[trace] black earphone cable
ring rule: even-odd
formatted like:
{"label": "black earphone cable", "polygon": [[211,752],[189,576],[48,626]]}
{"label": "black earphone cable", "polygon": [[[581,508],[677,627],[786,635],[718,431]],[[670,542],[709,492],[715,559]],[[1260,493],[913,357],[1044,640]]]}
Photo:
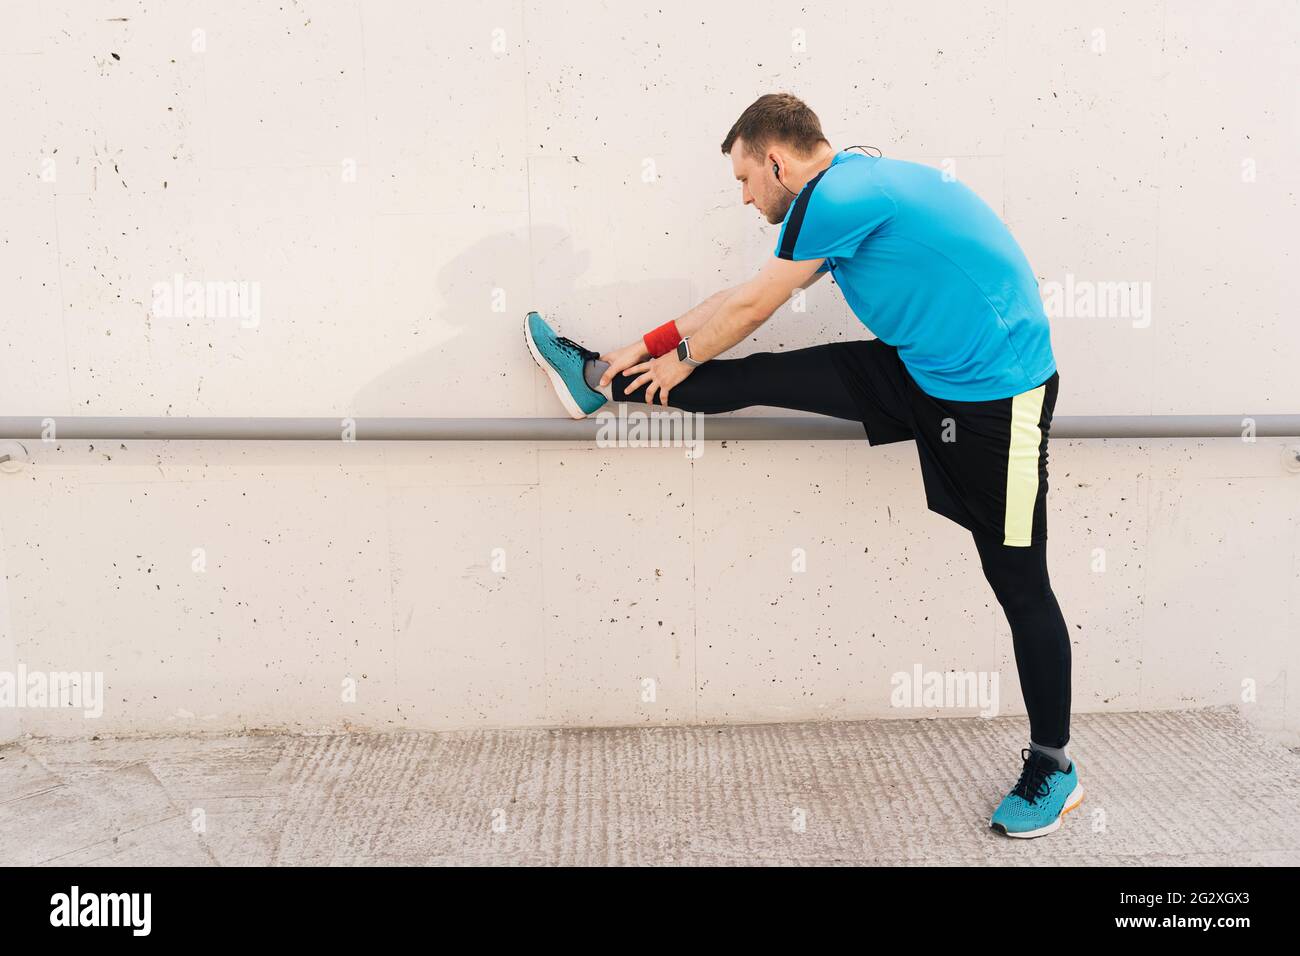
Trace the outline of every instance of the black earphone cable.
{"label": "black earphone cable", "polygon": [[[783,182],[780,175],[778,163],[773,163],[773,173],[778,183],[792,196],[797,196],[798,194],[790,190]],[[872,146],[855,145],[845,148],[846,150],[851,149],[876,150],[874,158],[881,158],[884,154],[878,147]],[[869,152],[864,155],[872,156]]]}

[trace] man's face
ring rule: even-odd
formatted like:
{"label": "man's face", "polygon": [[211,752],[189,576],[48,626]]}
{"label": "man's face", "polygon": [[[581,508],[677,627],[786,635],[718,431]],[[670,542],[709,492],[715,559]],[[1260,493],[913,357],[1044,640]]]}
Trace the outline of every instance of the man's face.
{"label": "man's face", "polygon": [[772,168],[773,159],[757,160],[749,153],[744,141],[737,137],[730,152],[735,178],[742,184],[742,196],[745,204],[753,204],[770,224],[779,224],[783,221],[795,197],[778,182]]}

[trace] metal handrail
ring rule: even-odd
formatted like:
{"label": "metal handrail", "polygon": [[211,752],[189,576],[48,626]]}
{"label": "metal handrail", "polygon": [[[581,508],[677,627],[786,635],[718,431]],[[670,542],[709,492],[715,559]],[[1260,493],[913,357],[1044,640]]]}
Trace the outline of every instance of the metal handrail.
{"label": "metal handrail", "polygon": [[[52,434],[54,439],[214,440],[401,441],[585,441],[598,439],[606,416],[618,421],[619,413],[603,412],[580,420],[549,418],[431,418],[405,417],[351,418],[201,417],[195,418],[50,416],[0,417],[0,439],[41,439]],[[1052,438],[1176,438],[1243,437],[1252,426],[1257,437],[1300,437],[1300,415],[1265,415],[1173,415],[1063,416],[1053,419],[1050,433]],[[698,440],[864,440],[865,432],[860,422],[814,415],[794,417],[753,417],[729,415],[707,415],[699,428],[683,423],[687,435]],[[652,414],[694,418],[688,412],[628,405],[627,416]]]}

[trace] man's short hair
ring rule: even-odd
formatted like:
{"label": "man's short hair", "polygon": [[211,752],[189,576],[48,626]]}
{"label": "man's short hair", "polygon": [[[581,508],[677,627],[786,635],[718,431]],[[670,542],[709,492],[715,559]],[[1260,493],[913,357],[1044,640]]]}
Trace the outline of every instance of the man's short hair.
{"label": "man's short hair", "polygon": [[777,141],[793,148],[802,156],[809,156],[820,143],[830,144],[823,134],[818,117],[800,98],[788,93],[770,93],[762,96],[744,110],[722,142],[721,150],[724,155],[729,155],[737,138],[742,139],[746,152],[757,160],[762,161],[770,145]]}

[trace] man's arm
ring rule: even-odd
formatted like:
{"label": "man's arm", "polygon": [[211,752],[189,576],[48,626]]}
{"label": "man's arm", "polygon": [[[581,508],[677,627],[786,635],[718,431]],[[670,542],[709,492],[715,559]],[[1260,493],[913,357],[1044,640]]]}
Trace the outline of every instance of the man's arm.
{"label": "man's arm", "polygon": [[[691,336],[705,326],[714,316],[724,301],[739,289],[741,284],[718,291],[684,313],[674,321],[677,330],[682,337]],[[801,288],[806,289],[822,278],[826,273],[816,272],[802,284]],[[643,355],[650,354],[643,351]]]}
{"label": "man's arm", "polygon": [[739,285],[720,290],[690,309],[675,321],[676,328],[683,337],[691,335],[698,331],[711,319],[723,302],[738,289]]}
{"label": "man's arm", "polygon": [[[828,274],[829,270],[825,272],[819,271],[814,273],[812,277],[802,284],[801,288],[806,289],[820,280],[824,275]],[[818,260],[819,262],[826,260]]]}
{"label": "man's arm", "polygon": [[817,271],[824,259],[792,261],[778,258],[774,256],[755,277],[728,292],[709,319],[693,335],[678,325],[683,335],[691,335],[690,348],[691,356],[700,362],[713,358],[750,336],[799,288],[807,288],[821,276]]}

